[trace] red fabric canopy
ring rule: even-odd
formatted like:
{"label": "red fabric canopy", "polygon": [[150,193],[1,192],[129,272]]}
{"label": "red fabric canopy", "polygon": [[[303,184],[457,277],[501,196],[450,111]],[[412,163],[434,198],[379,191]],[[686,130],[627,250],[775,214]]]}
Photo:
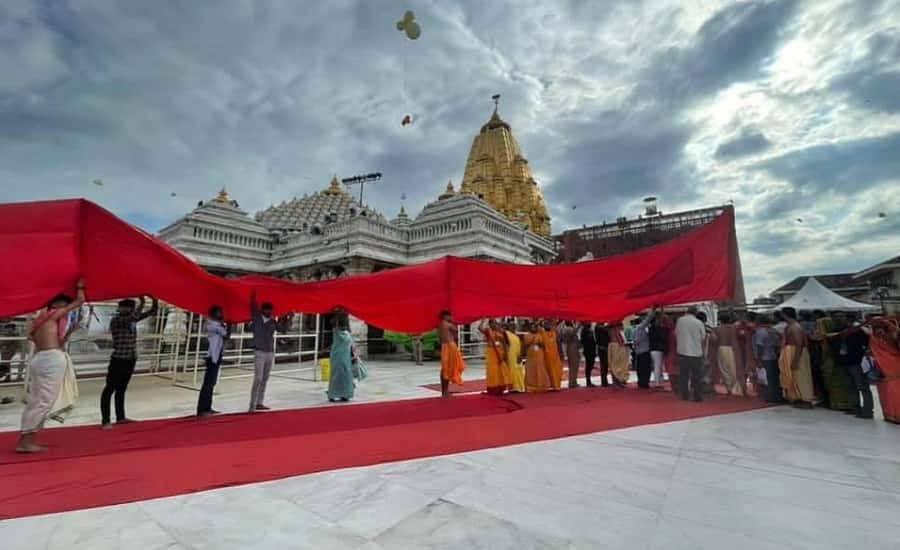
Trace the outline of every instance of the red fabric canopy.
{"label": "red fabric canopy", "polygon": [[0,317],[36,311],[60,291],[72,292],[78,276],[85,277],[88,299],[94,301],[148,294],[185,309],[204,314],[213,303],[224,306],[227,319],[241,322],[249,317],[248,302],[251,289],[256,288],[260,301],[272,301],[278,312],[324,313],[340,305],[369,324],[396,331],[417,332],[433,328],[441,309],[450,309],[459,322],[469,322],[483,317],[508,315],[593,320],[615,320],[652,305],[734,299],[739,292],[740,270],[732,209],[727,209],[719,218],[674,240],[630,254],[595,261],[549,266],[529,266],[493,263],[451,257],[373,274],[302,285],[259,275],[230,280],[211,275],[171,247],[85,199],[0,205]]}

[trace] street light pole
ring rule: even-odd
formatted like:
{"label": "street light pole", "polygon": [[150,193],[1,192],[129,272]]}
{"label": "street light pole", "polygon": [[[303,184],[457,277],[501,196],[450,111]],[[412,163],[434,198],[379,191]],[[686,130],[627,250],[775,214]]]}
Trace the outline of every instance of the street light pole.
{"label": "street light pole", "polygon": [[367,183],[373,183],[378,181],[382,178],[382,174],[379,171],[374,173],[364,174],[342,179],[342,184],[349,186],[358,184],[360,187],[360,192],[359,203],[360,207],[363,207],[363,203],[364,185]]}

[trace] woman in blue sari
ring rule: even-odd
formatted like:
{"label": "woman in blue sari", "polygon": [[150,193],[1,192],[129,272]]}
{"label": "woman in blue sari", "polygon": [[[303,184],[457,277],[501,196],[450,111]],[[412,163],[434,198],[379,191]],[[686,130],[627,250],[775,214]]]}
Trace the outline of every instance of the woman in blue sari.
{"label": "woman in blue sari", "polygon": [[353,372],[352,339],[349,329],[349,317],[344,313],[337,313],[332,317],[333,339],[330,354],[330,376],[327,394],[330,402],[348,401],[354,397],[355,385]]}

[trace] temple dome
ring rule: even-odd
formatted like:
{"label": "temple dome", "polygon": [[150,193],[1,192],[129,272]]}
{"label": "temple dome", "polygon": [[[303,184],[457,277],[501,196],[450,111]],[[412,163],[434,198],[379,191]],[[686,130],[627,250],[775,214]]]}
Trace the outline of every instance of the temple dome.
{"label": "temple dome", "polygon": [[536,234],[546,237],[551,236],[550,220],[542,194],[519,144],[513,135],[510,125],[502,120],[496,107],[488,122],[483,125],[473,140],[459,192],[473,194],[481,198],[510,220],[524,225]]}
{"label": "temple dome", "polygon": [[324,227],[329,224],[341,222],[359,216],[385,221],[384,215],[365,206],[360,206],[342,187],[339,179],[335,175],[327,188],[314,194],[272,206],[258,213],[255,219],[272,231],[305,231],[313,227]]}

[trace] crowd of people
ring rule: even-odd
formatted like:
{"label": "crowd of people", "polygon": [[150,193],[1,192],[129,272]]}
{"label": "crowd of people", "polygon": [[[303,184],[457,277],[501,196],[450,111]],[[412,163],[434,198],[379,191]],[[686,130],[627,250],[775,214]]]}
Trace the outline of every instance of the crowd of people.
{"label": "crowd of people", "polygon": [[[671,390],[684,400],[701,401],[719,387],[728,395],[743,396],[755,395],[772,403],[790,403],[799,408],[812,408],[815,404],[873,419],[873,398],[869,384],[878,371],[868,347],[873,325],[860,322],[852,313],[798,312],[787,307],[769,316],[723,312],[714,328],[704,313],[691,306],[678,316],[655,306],[630,323],[594,323],[552,319],[514,320],[485,319],[478,327],[484,337],[487,394],[498,395],[508,392],[546,392],[563,390],[564,373],[568,369],[567,388],[578,388],[582,363],[586,386],[595,388],[594,371],[599,365],[600,387],[625,388],[634,369],[641,390]],[[44,451],[35,438],[49,416],[71,407],[77,394],[71,361],[63,349],[79,322],[70,317],[85,303],[84,281],[78,281],[76,298],[59,295],[33,321],[28,334],[36,349],[29,364],[26,406],[22,414],[21,433],[16,450],[25,453]],[[116,424],[133,422],[125,412],[125,395],[137,361],[137,323],[157,313],[157,299],[146,311],[144,297],[138,302],[123,299],[109,325],[113,346],[100,403],[102,428],[112,429],[110,402],[114,401]],[[275,318],[271,302],[258,305],[255,291],[249,301],[254,353],[254,373],[247,412],[254,413],[270,409],[265,403],[266,387],[275,360],[274,333],[289,330],[291,315]],[[348,315],[342,311],[333,312],[328,399],[332,402],[352,400],[357,383],[368,375],[351,335]],[[202,418],[219,413],[213,407],[213,394],[230,331],[222,306],[211,307],[206,322],[207,345],[204,376],[195,413]],[[441,312],[437,327],[441,348],[441,395],[449,398],[451,384],[461,384],[465,365],[457,340],[459,333],[449,311]],[[416,337],[414,348],[417,364],[422,362],[421,337]]]}
{"label": "crowd of people", "polygon": [[[624,388],[634,369],[638,388],[655,391],[670,389],[684,400],[701,401],[719,388],[725,395],[754,396],[772,403],[789,403],[798,408],[812,408],[817,405],[846,412],[862,419],[873,419],[873,398],[869,383],[879,375],[868,345],[872,329],[852,312],[798,312],[790,307],[769,314],[722,312],[715,327],[708,322],[707,314],[690,306],[679,316],[655,306],[629,324],[562,321],[554,319],[483,321],[477,328],[484,335],[487,393],[497,395],[507,392],[542,392],[563,390],[564,371],[568,370],[567,388],[579,388],[580,368],[583,363],[586,387],[595,387],[594,372],[599,363],[600,387]],[[442,347],[441,383],[444,396],[449,396],[450,383],[459,383],[465,366],[456,341],[458,331],[448,310],[441,313],[439,330]]]}

